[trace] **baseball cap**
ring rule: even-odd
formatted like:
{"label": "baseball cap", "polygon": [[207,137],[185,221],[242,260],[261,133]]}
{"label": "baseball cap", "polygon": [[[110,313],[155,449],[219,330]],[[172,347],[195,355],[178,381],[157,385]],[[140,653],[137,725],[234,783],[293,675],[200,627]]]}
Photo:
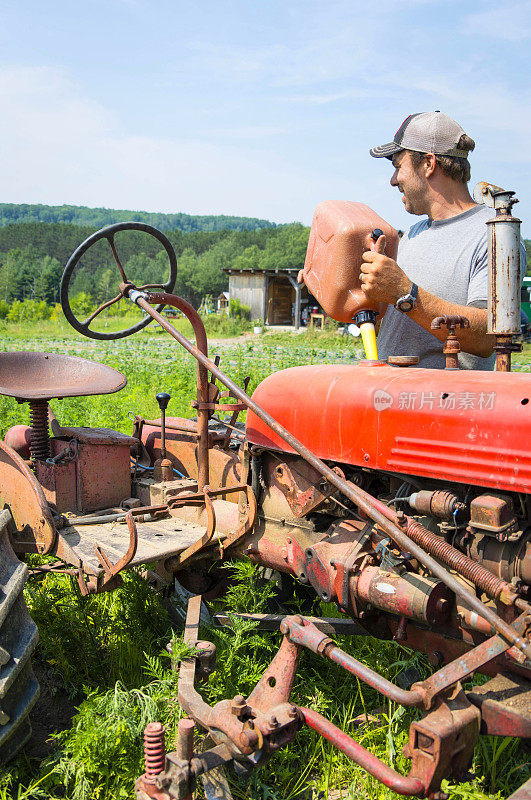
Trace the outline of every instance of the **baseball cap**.
{"label": "baseball cap", "polygon": [[371,157],[379,158],[383,157],[390,158],[399,151],[406,149],[424,153],[433,153],[437,155],[455,156],[467,159],[469,150],[457,148],[458,143],[461,137],[465,132],[460,125],[447,115],[439,111],[412,114],[406,118],[396,133],[392,142],[375,147],[370,150]]}

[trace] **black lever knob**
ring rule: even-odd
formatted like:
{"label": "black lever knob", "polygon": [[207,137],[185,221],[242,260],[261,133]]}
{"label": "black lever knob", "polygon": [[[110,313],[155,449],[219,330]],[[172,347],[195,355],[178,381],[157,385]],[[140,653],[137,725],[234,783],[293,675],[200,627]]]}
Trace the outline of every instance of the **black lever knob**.
{"label": "black lever knob", "polygon": [[156,399],[158,404],[161,411],[165,411],[168,405],[171,398],[171,395],[165,392],[161,392],[156,395]]}
{"label": "black lever knob", "polygon": [[371,238],[375,241],[377,241],[380,236],[384,235],[382,230],[378,228],[376,228],[372,231],[371,236]]}

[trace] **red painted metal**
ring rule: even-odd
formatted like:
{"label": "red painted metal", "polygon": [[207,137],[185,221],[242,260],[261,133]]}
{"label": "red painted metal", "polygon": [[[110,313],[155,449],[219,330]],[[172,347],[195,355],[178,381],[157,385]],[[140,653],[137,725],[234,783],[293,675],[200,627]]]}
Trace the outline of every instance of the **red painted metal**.
{"label": "red painted metal", "polygon": [[23,459],[13,450],[0,441],[0,506],[10,508],[18,534],[13,544],[14,552],[35,552],[45,554],[51,551],[56,538],[56,531],[51,512],[41,486]]}
{"label": "red painted metal", "polygon": [[30,459],[31,426],[25,425],[15,425],[8,429],[5,435],[4,440],[5,444],[12,448],[16,452],[24,459]]}
{"label": "red painted metal", "polygon": [[[476,371],[451,372],[442,370],[411,369],[404,371],[388,366],[352,365],[321,365],[288,369],[270,375],[254,390],[253,399],[320,458],[358,466],[514,491],[531,492],[531,453],[528,446],[531,430],[531,416],[528,401],[531,397],[530,377],[524,374],[497,374],[494,385],[491,373]],[[251,443],[285,452],[294,452],[279,435],[250,410],[247,417],[247,438]]]}
{"label": "red painted metal", "polygon": [[306,724],[330,742],[353,761],[358,764],[370,774],[389,788],[400,794],[408,796],[423,796],[425,792],[425,786],[419,778],[401,775],[368,751],[355,740],[317,712],[309,708],[299,707]]}

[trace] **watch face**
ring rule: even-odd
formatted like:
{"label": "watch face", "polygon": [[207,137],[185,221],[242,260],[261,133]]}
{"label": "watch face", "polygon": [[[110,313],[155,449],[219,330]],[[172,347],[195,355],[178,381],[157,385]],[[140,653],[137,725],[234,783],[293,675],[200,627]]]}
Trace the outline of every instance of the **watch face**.
{"label": "watch face", "polygon": [[397,303],[399,310],[406,313],[412,310],[414,306],[414,304],[412,300],[406,299],[401,300]]}

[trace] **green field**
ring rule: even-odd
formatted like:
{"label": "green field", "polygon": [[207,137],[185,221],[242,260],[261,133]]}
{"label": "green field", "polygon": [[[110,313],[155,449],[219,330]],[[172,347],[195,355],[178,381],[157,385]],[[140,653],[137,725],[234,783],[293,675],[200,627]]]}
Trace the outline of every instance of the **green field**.
{"label": "green field", "polygon": [[[122,588],[111,594],[82,598],[69,576],[52,576],[28,582],[26,598],[41,635],[36,661],[39,678],[45,691],[37,713],[57,719],[58,730],[48,748],[34,741],[26,754],[0,772],[0,798],[71,798],[75,800],[119,800],[132,797],[133,780],[142,772],[141,733],[147,721],[159,719],[167,726],[167,747],[172,750],[180,712],[176,700],[176,681],[165,646],[174,636],[174,654],[182,652],[179,629],[174,631],[164,603],[135,572],[127,574]],[[129,385],[115,396],[68,399],[51,403],[58,418],[64,424],[102,425],[131,433],[130,412],[151,417],[158,410],[153,396],[161,389],[173,395],[168,414],[190,416],[195,387],[195,362],[164,334],[152,331],[107,344],[84,339],[47,321],[36,331],[24,326],[6,325],[0,333],[0,350],[46,350],[97,359],[126,373]],[[405,774],[409,767],[401,752],[413,713],[380,700],[374,691],[307,651],[303,656],[292,700],[322,712],[372,751]],[[335,797],[386,800],[396,797],[313,733],[305,728],[291,747],[278,753],[269,764],[254,774],[249,784],[231,778],[234,797],[256,800],[285,800]],[[330,333],[267,334],[237,343],[220,337],[209,355],[221,354],[221,365],[239,385],[250,374],[250,389],[273,371],[298,364],[349,362],[359,357],[359,343]],[[235,619],[230,629],[201,631],[201,637],[216,641],[219,666],[202,692],[210,704],[240,692],[247,696],[280,643],[280,635],[257,633],[252,626]],[[527,778],[530,770],[525,750],[514,740],[482,737],[476,751],[472,774],[468,783],[445,787],[451,798],[504,798]],[[413,667],[424,677],[430,672],[427,660],[394,643],[338,638],[339,645],[395,682]],[[234,611],[262,611],[269,607],[271,588],[249,564],[231,566],[235,581],[227,597],[216,606]],[[27,421],[27,407],[1,396],[0,407],[1,434],[12,424]],[[525,353],[514,358],[524,371],[530,369],[531,351],[528,345]],[[331,607],[322,607],[318,613],[331,614]]]}

